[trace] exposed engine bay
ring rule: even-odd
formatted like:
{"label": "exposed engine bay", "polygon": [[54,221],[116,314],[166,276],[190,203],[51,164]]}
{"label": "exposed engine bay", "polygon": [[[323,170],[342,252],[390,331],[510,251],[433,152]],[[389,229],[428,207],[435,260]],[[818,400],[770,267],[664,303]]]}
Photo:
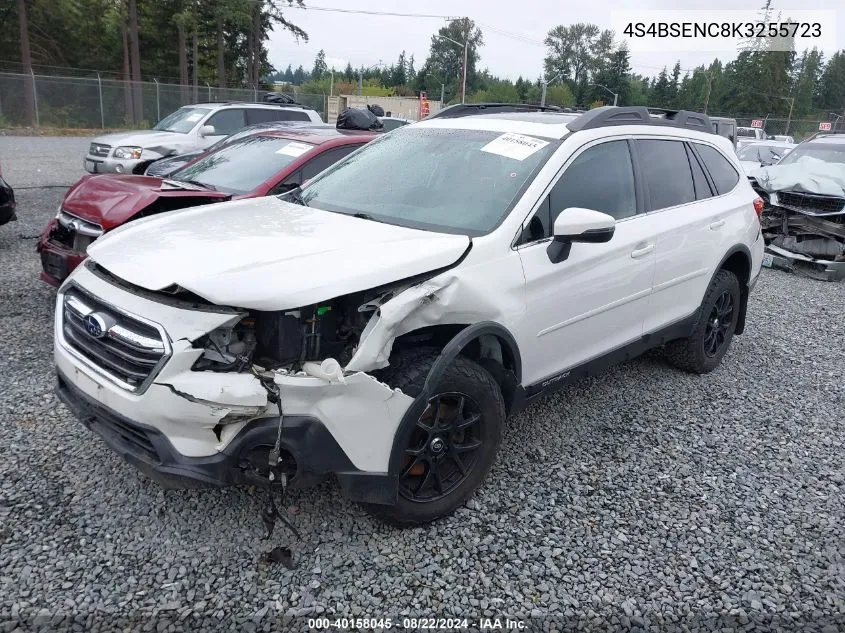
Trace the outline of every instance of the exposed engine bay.
{"label": "exposed engine bay", "polygon": [[379,306],[388,301],[410,284],[406,282],[399,285],[348,295],[315,305],[306,306],[299,309],[272,312],[252,311],[232,328],[215,330],[194,343],[196,347],[201,347],[206,351],[193,368],[198,371],[242,371],[254,364],[270,370],[282,369],[291,372],[302,371],[304,363],[335,359],[342,368],[350,361],[354,354],[362,333]]}

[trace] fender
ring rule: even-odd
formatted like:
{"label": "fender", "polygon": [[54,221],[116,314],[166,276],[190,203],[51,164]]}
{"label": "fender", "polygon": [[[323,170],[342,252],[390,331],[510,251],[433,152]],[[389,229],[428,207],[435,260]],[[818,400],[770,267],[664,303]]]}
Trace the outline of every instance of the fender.
{"label": "fender", "polygon": [[737,244],[728,250],[722,259],[711,277],[711,282],[716,273],[723,268],[728,259],[737,253],[742,253],[747,261],[749,272],[749,279],[744,282],[740,279],[740,302],[739,313],[735,333],[738,335],[744,332],[747,311],[747,307],[750,290],[750,273],[752,265],[752,258],[749,248],[743,244]]}
{"label": "fender", "polygon": [[427,406],[434,387],[447,368],[469,343],[483,335],[494,335],[503,339],[514,359],[514,372],[517,384],[514,396],[515,403],[513,409],[517,409],[517,404],[524,402],[521,384],[521,358],[519,349],[513,336],[504,326],[492,321],[483,321],[467,327],[453,337],[441,351],[428,373],[421,392],[406,411],[397,429],[393,443],[388,472],[398,486],[398,476],[401,471],[404,449],[410,439],[417,422]]}

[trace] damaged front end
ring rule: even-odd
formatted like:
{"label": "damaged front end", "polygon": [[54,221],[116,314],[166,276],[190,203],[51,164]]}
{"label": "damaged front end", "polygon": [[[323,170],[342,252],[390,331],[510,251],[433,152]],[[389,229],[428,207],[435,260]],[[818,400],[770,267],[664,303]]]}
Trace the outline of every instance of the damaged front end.
{"label": "damaged front end", "polygon": [[413,399],[362,370],[345,367],[361,349],[361,336],[379,308],[406,288],[408,284],[396,284],[297,309],[271,312],[214,306],[178,287],[152,293],[118,280],[91,262],[79,268],[59,293],[56,320],[56,361],[60,397],[84,424],[102,436],[113,449],[166,488],[275,482],[306,486],[327,475],[335,475],[346,496],[353,500],[386,504],[395,502],[396,486],[389,468],[394,435]]}
{"label": "damaged front end", "polygon": [[816,279],[834,281],[845,278],[845,191],[837,180],[812,169],[819,162],[805,159],[796,164],[775,166],[761,170],[750,179],[752,186],[763,199],[764,205],[761,217],[761,226],[766,245],[763,265],[801,273]]}

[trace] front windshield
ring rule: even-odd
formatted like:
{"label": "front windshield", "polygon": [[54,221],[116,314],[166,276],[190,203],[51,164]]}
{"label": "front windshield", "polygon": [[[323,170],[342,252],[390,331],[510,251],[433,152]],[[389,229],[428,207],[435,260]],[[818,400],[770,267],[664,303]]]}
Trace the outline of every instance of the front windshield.
{"label": "front windshield", "polygon": [[790,151],[788,148],[770,145],[747,145],[738,152],[739,159],[745,161],[758,162],[765,165],[770,165],[775,163]]}
{"label": "front windshield", "polygon": [[788,164],[795,163],[803,157],[807,156],[830,163],[839,164],[845,164],[845,143],[839,144],[820,144],[810,144],[797,147],[781,160],[779,164]]}
{"label": "front windshield", "polygon": [[206,108],[200,108],[184,107],[172,113],[160,121],[152,128],[154,130],[188,134],[196,125],[210,110]]}
{"label": "front windshield", "polygon": [[476,236],[490,232],[508,212],[513,202],[556,148],[560,142],[512,133],[505,134],[489,131],[405,126],[377,139],[311,181],[302,193],[300,200],[306,205],[324,210],[347,214],[362,214],[382,222],[423,229]]}
{"label": "front windshield", "polygon": [[274,136],[254,135],[228,145],[171,174],[170,180],[188,182],[235,194],[242,194],[250,192],[279,172],[299,157],[312,149],[314,145],[296,140]]}
{"label": "front windshield", "polygon": [[738,128],[737,135],[741,137],[756,137],[756,131],[752,128]]}

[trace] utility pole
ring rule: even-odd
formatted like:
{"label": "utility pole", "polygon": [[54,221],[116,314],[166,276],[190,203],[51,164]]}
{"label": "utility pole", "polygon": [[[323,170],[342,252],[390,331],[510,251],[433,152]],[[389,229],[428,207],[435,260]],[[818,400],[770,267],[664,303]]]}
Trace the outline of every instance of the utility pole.
{"label": "utility pole", "polygon": [[446,36],[437,34],[435,36],[463,47],[463,56],[461,88],[461,103],[465,103],[467,74],[468,66],[468,58],[469,18],[463,18],[465,22],[465,37],[463,43]]}
{"label": "utility pole", "polygon": [[463,71],[462,82],[462,93],[461,104],[465,103],[467,74],[468,68],[468,54],[469,32],[469,18],[465,16],[464,20],[465,24],[464,45]]}
{"label": "utility pole", "polygon": [[588,85],[602,88],[611,95],[613,96],[613,106],[617,106],[618,100],[618,93],[614,93],[613,91],[606,87],[606,86],[594,83],[589,83]]}
{"label": "utility pole", "polygon": [[712,87],[713,75],[712,70],[708,76],[708,88],[704,105],[703,113],[707,115],[707,110]]}
{"label": "utility pole", "polygon": [[794,102],[794,97],[790,97],[789,99],[790,103],[790,107],[786,128],[785,135],[788,135],[790,125],[791,121],[791,117],[793,112]]}

